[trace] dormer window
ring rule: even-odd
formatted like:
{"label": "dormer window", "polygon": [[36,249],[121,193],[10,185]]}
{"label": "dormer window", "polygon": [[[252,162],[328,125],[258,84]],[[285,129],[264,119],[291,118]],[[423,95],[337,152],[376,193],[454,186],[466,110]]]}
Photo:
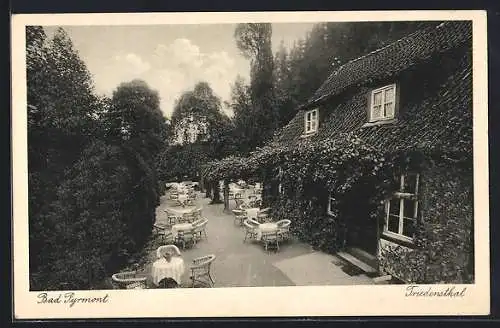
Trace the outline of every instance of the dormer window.
{"label": "dormer window", "polygon": [[308,135],[311,134],[316,133],[318,129],[319,121],[318,109],[312,109],[314,110],[307,111],[305,112],[305,116],[304,120],[305,124],[304,130],[304,134]]}
{"label": "dormer window", "polygon": [[396,84],[392,84],[373,90],[371,93],[371,97],[369,115],[369,122],[381,121],[394,119],[395,115],[396,101]]}

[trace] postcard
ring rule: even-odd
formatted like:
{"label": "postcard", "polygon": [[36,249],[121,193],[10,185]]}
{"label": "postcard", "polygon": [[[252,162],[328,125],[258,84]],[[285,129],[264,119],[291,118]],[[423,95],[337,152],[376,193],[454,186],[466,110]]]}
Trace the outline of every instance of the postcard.
{"label": "postcard", "polygon": [[352,316],[451,315],[482,315],[490,312],[487,65],[486,13],[482,11],[440,11],[138,13],[120,14],[19,14],[12,17],[13,302],[15,319]]}

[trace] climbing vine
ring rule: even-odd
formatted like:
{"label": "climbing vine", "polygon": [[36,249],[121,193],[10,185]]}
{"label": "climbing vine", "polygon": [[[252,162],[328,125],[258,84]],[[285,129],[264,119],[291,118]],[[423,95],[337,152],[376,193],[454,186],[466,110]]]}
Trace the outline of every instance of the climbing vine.
{"label": "climbing vine", "polygon": [[[292,146],[276,145],[271,144],[251,153],[249,157],[231,157],[215,162],[207,163],[203,172],[206,179],[213,180],[244,178],[250,176],[260,175],[269,187],[262,197],[272,209],[272,216],[276,219],[291,219],[293,223],[291,228],[296,236],[320,250],[332,253],[344,247],[346,243],[347,222],[357,222],[361,225],[365,224],[367,219],[381,225],[385,214],[385,202],[398,188],[398,177],[402,172],[411,171],[421,172],[430,169],[438,163],[445,163],[467,167],[471,167],[471,158],[470,154],[452,150],[445,151],[431,147],[393,150],[378,149],[367,144],[351,132],[338,139],[317,141],[302,140]],[[441,224],[435,223],[424,225],[420,222],[416,228],[415,244],[417,251],[406,251],[400,248],[382,250],[382,257],[380,264],[408,281],[416,282],[439,281],[456,281],[455,277],[457,273],[450,268],[456,269],[457,262],[450,263],[447,270],[429,274],[424,270],[435,265],[441,258],[418,251],[419,248],[429,251],[433,248],[440,249],[445,254],[460,256],[444,250],[458,247],[466,252],[470,247],[465,234],[467,226],[462,229],[463,238],[436,238],[436,232],[452,227],[452,223]],[[277,191],[277,184],[281,184],[281,193]],[[327,214],[327,205],[330,201],[330,209]],[[455,223],[453,232],[457,233]]]}

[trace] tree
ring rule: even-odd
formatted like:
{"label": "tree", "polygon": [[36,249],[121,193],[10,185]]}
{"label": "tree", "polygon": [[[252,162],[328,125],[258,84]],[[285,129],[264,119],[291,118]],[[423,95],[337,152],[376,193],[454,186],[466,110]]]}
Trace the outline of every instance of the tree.
{"label": "tree", "polygon": [[26,40],[28,120],[28,162],[30,245],[30,271],[38,272],[40,265],[45,265],[50,257],[46,246],[56,240],[57,236],[52,228],[46,225],[45,219],[51,203],[57,199],[57,187],[63,182],[67,168],[72,166],[79,158],[83,150],[91,141],[95,125],[92,113],[96,110],[96,98],[93,93],[93,84],[87,68],[76,52],[70,39],[63,29],[57,29],[52,39],[48,39],[42,27],[29,25],[26,29]]}
{"label": "tree", "polygon": [[248,153],[251,149],[250,141],[252,137],[254,128],[251,123],[253,119],[252,102],[250,92],[250,87],[246,85],[244,80],[239,74],[231,88],[231,100],[227,103],[228,107],[232,109],[233,112],[234,136],[238,143],[237,151],[244,153]]}
{"label": "tree", "polygon": [[275,98],[273,84],[273,57],[271,45],[272,28],[270,23],[246,23],[237,25],[234,35],[238,47],[244,56],[250,60],[251,70],[250,92],[251,104],[249,115],[240,115],[236,119],[244,118],[245,120],[236,123],[236,126],[248,126],[246,134],[247,138],[244,142],[250,150],[258,146],[262,145],[264,141],[269,140],[272,136],[277,127],[277,121]]}
{"label": "tree", "polygon": [[155,206],[158,199],[158,184],[155,159],[165,140],[166,132],[165,120],[159,110],[159,97],[142,82],[136,81],[119,86],[112,99],[95,96],[91,76],[65,31],[59,28],[49,41],[42,27],[27,27],[26,34],[28,98],[28,140],[30,288],[40,290],[94,288],[105,276],[122,265],[127,256],[141,247],[151,232],[155,216]]}

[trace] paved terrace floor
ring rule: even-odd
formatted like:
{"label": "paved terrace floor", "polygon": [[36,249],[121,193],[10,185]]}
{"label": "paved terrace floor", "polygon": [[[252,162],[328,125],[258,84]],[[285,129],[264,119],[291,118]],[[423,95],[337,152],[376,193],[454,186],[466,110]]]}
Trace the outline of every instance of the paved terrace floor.
{"label": "paved terrace floor", "polygon": [[[210,254],[217,255],[212,267],[212,272],[215,279],[215,287],[249,287],[311,285],[339,285],[372,284],[373,280],[363,274],[357,275],[350,275],[344,271],[346,265],[337,257],[313,250],[309,245],[293,240],[285,244],[281,244],[278,252],[265,250],[259,242],[244,242],[244,229],[234,223],[234,216],[223,212],[223,204],[209,205],[210,198],[203,198],[204,194],[199,193],[196,202],[202,206],[202,215],[208,219],[207,230],[208,239],[199,241],[194,247],[180,250],[185,261],[186,271],[182,278],[181,286],[189,286],[189,266],[194,258]],[[163,223],[166,219],[165,209],[173,205],[164,195],[157,209],[157,223]],[[151,266],[156,257],[156,250],[150,250],[146,266],[141,270],[150,277]],[[234,201],[230,200],[230,209],[235,207]]]}

